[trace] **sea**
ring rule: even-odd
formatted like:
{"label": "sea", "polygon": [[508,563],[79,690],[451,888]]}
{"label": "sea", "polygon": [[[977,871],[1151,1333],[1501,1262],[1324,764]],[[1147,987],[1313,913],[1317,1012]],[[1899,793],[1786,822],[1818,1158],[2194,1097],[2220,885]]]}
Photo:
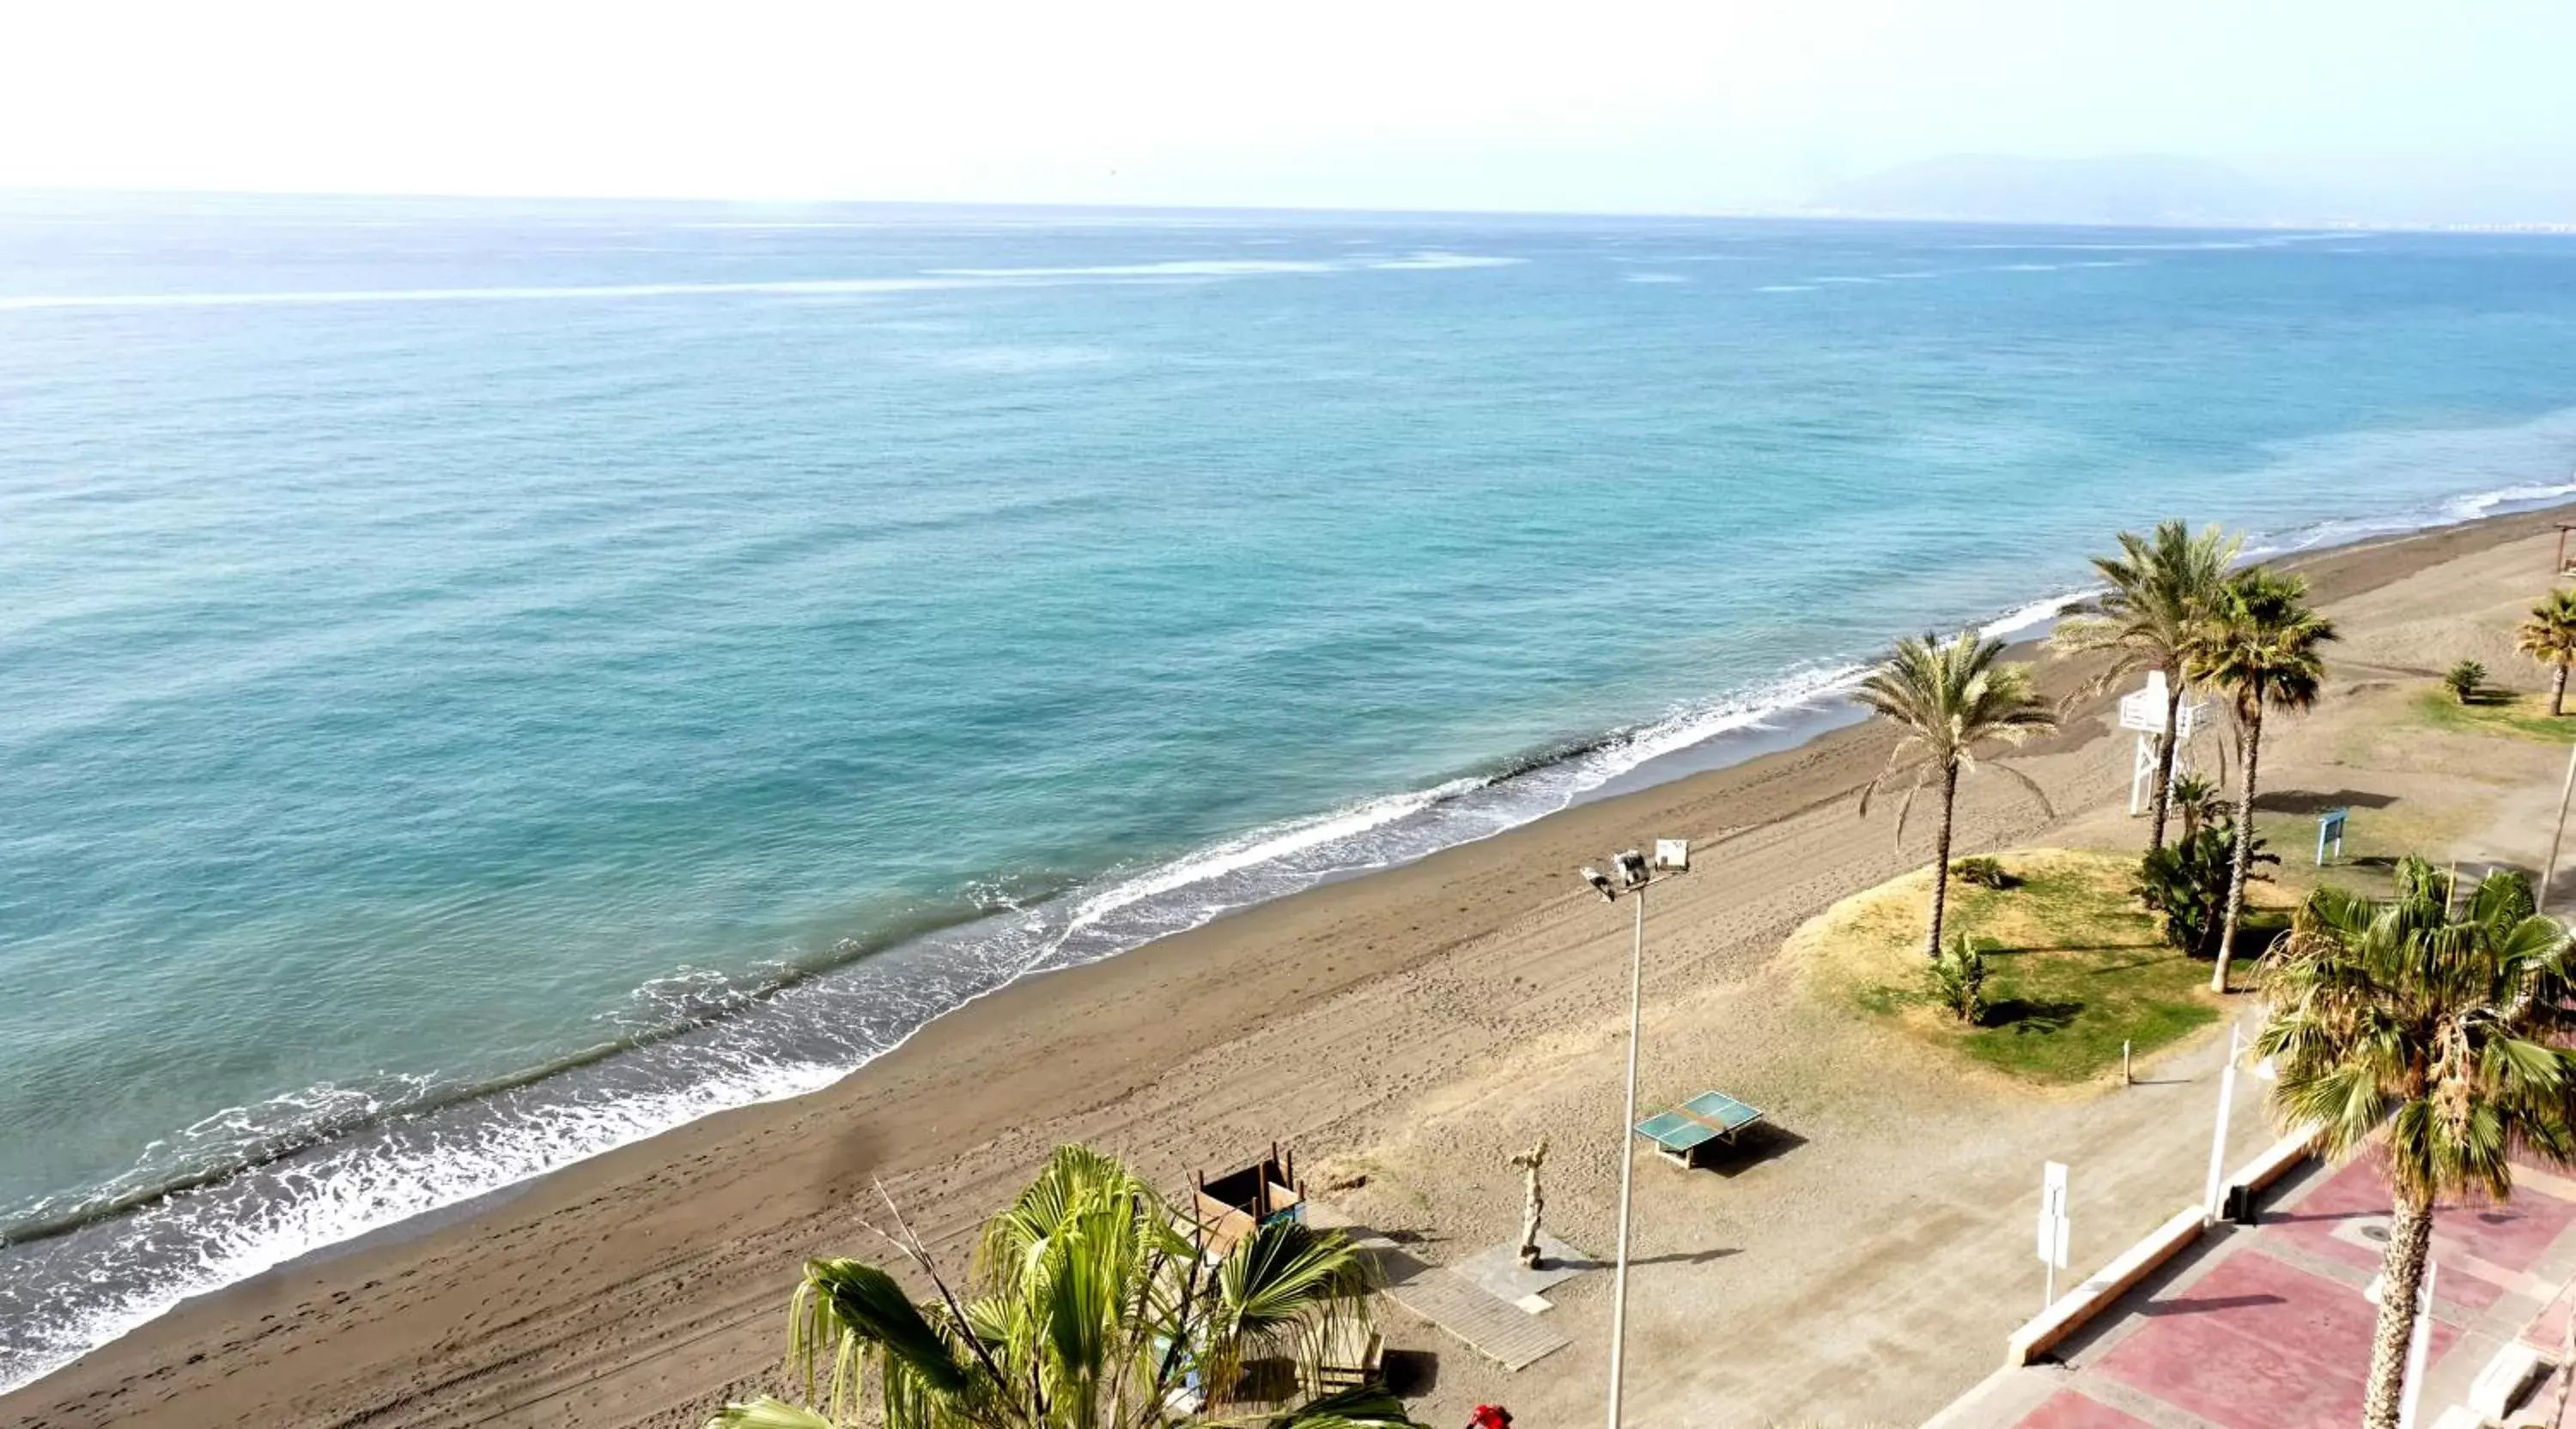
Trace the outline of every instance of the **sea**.
{"label": "sea", "polygon": [[1583,799],[1851,716],[1836,695],[1894,636],[2027,626],[2088,588],[2087,555],[2160,518],[2225,523],[2285,551],[2576,496],[2576,238],[2469,234],[2084,229],[1777,220],[19,195],[0,198],[0,1386],[22,1384],[199,1293],[728,1108],[823,1088],[968,999],[1294,891],[1491,835]]}

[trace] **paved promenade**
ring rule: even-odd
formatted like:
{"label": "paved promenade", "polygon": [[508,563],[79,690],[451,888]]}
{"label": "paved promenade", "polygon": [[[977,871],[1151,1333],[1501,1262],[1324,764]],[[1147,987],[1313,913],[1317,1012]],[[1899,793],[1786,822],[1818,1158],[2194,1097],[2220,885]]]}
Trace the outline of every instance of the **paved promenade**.
{"label": "paved promenade", "polygon": [[[2376,1308],[2366,1297],[2386,1234],[2387,1199],[2373,1167],[2362,1161],[2335,1171],[2312,1164],[2271,1194],[2255,1227],[2223,1227],[2058,1352],[2056,1361],[1997,1375],[1954,1406],[1944,1423],[2024,1429],[2347,1429],[2358,1422]],[[2438,1269],[2429,1367],[2417,1422],[2432,1429],[2501,1350],[2518,1338],[2556,1359],[2569,1281],[2576,1269],[2576,1182],[2538,1171],[2520,1172],[2511,1205],[2449,1207],[2437,1214],[2433,1256]],[[2552,1381],[2534,1395],[2544,1409],[2556,1387]]]}

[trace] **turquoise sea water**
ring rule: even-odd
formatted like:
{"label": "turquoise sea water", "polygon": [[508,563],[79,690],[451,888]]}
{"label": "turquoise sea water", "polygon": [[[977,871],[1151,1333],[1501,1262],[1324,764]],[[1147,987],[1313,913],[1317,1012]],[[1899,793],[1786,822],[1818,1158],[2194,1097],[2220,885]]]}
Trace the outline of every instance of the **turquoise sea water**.
{"label": "turquoise sea water", "polygon": [[730,1105],[819,1087],[957,1002],[1027,971],[1100,957],[1251,901],[1524,822],[1669,750],[1810,704],[1895,633],[1994,618],[2075,588],[2111,531],[2173,514],[2236,523],[2289,546],[2509,508],[2576,492],[2576,241],[2510,237],[2210,233],[1758,222],[215,201],[122,202],[0,202],[0,1237],[0,1386],[25,1380],[198,1290]]}

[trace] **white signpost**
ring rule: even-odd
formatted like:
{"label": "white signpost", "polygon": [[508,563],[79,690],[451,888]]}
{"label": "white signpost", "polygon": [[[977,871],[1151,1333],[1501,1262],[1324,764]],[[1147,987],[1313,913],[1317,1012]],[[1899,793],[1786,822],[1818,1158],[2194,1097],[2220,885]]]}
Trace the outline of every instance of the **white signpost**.
{"label": "white signpost", "polygon": [[2221,1073],[2214,1133],[2204,1200],[2204,1216],[2213,1223],[2224,1214],[2223,1190],[2224,1162],[2240,1047],[2240,1031],[2238,1025],[2231,1025],[2228,1055]]}
{"label": "white signpost", "polygon": [[[2404,1375],[2401,1388],[2398,1421],[2400,1429],[2412,1429],[2416,1419],[2422,1379],[2429,1350],[2430,1316],[2439,1264],[2428,1258],[2419,1288],[2411,1324]],[[2363,1293],[2365,1300],[2375,1306],[2384,1303],[2387,1279],[2384,1273],[2374,1277]]]}
{"label": "white signpost", "polygon": [[2068,1209],[2068,1167],[2062,1163],[2048,1162],[2044,1164],[2042,1193],[2036,1225],[2036,1250],[2045,1267],[2046,1285],[2043,1310],[2055,1303],[2055,1271],[2068,1266],[2071,1224]]}
{"label": "white signpost", "polygon": [[[2157,739],[2166,733],[2166,705],[2170,689],[2162,671],[2150,671],[2143,688],[2120,699],[2119,727],[2137,733],[2129,811],[2132,818],[2145,812],[2157,764]],[[2178,707],[2173,735],[2177,745],[2193,737],[2207,702],[2187,700]]]}

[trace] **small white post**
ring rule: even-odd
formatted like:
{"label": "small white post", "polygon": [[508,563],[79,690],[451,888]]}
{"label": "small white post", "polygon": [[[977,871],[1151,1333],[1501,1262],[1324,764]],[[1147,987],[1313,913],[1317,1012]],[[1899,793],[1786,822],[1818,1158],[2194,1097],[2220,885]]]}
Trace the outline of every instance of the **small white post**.
{"label": "small white post", "polygon": [[2070,1264],[2071,1219],[2069,1213],[2068,1167],[2052,1161],[2044,1163],[2042,1192],[2036,1228],[2036,1250],[2045,1268],[2044,1311],[2055,1303],[2055,1271]]}
{"label": "small white post", "polygon": [[2213,1142],[2207,1177],[2204,1210],[2205,1221],[2214,1222],[2223,1213],[2223,1193],[2224,1161],[2240,1046],[2238,1025],[2231,1024],[2228,1054],[2221,1074]]}
{"label": "small white post", "polygon": [[2128,1040],[2123,1041],[2123,1086],[2134,1085],[2132,1069],[2132,1043]]}

